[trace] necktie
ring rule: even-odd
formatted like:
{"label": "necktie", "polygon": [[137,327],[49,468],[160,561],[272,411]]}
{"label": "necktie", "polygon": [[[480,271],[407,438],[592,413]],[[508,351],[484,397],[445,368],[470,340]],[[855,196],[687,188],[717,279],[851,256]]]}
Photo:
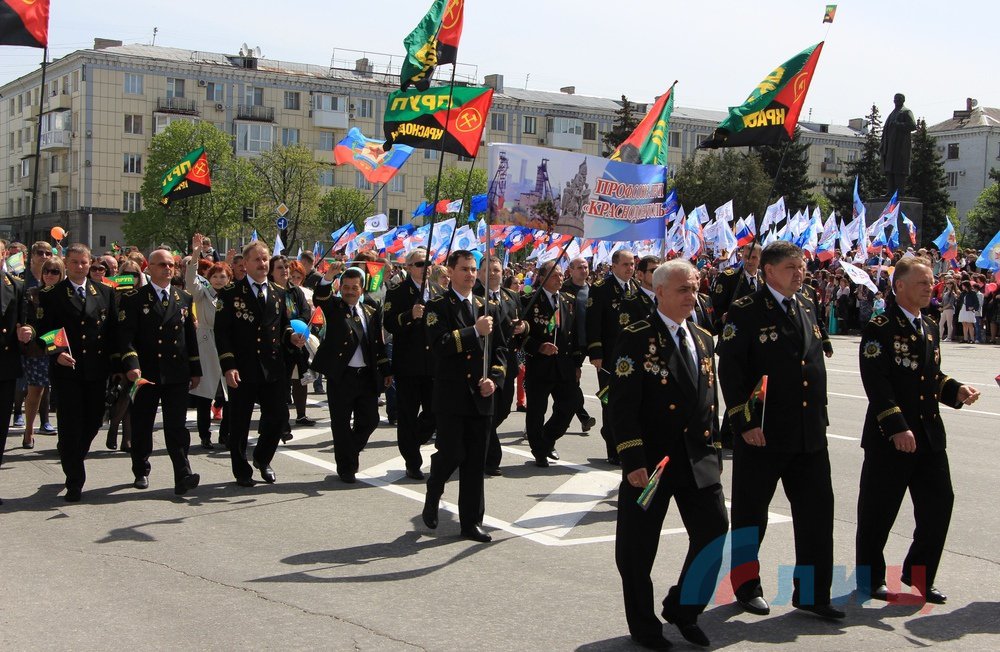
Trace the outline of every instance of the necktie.
{"label": "necktie", "polygon": [[756,279],[753,277],[748,277],[748,283],[751,290],[754,291],[756,290]]}
{"label": "necktie", "polygon": [[554,311],[558,310],[558,295],[553,294],[551,297],[551,301],[552,305]]}
{"label": "necktie", "polygon": [[266,303],[266,296],[264,290],[264,283],[254,283],[254,285],[257,289],[257,296],[258,302],[263,309]]}
{"label": "necktie", "polygon": [[356,305],[352,307],[352,316],[353,320],[359,324],[361,324],[361,320],[357,305]]}
{"label": "necktie", "polygon": [[786,310],[786,314],[798,333],[802,335],[802,326],[798,318],[796,306],[794,300],[790,298],[786,298],[782,302]]}
{"label": "necktie", "polygon": [[692,380],[697,384],[698,378],[698,374],[687,338],[687,334],[684,328],[680,328],[677,332],[679,348],[679,352],[683,362],[690,375]]}
{"label": "necktie", "polygon": [[923,336],[923,331],[920,317],[915,317],[913,320],[913,324],[916,331],[918,335]]}
{"label": "necktie", "polygon": [[465,313],[466,318],[470,325],[474,325],[476,320],[474,311],[471,302],[467,299],[463,299],[463,309]]}
{"label": "necktie", "polygon": [[161,300],[164,306],[168,304],[168,294],[166,290],[163,290],[161,296]]}
{"label": "necktie", "polygon": [[81,301],[85,301],[85,291],[84,286],[81,286],[77,288],[77,294]]}

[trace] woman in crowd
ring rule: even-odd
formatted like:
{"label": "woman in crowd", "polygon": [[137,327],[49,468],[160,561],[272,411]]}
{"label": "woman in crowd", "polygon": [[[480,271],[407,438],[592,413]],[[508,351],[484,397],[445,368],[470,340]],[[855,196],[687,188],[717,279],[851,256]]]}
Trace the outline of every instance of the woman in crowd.
{"label": "woman in crowd", "polygon": [[108,266],[100,257],[96,257],[92,260],[89,272],[89,277],[91,281],[97,284],[102,284],[107,277],[108,279]]}
{"label": "woman in crowd", "polygon": [[849,279],[845,276],[840,278],[840,284],[836,292],[836,304],[837,331],[841,334],[846,334],[850,325],[849,319],[851,311],[851,291]]}
{"label": "woman in crowd", "polygon": [[[227,397],[227,388],[224,382],[215,342],[214,329],[218,292],[231,282],[232,276],[229,266],[223,262],[214,263],[201,255],[204,239],[200,234],[196,234],[192,239],[192,253],[186,263],[185,280],[186,289],[193,295],[197,327],[198,349],[202,372],[201,382],[189,392],[195,398],[199,436],[203,449],[214,450],[211,438],[212,403],[216,400],[216,405],[223,408]],[[226,446],[228,438],[228,421],[223,410],[218,441]]]}
{"label": "woman in crowd", "polygon": [[961,293],[958,299],[959,310],[959,322],[963,328],[962,339],[962,343],[975,343],[975,328],[977,315],[981,307],[979,301],[979,296],[969,281],[966,280],[961,282]]}
{"label": "woman in crowd", "polygon": [[[310,306],[302,289],[289,283],[290,270],[288,258],[280,254],[270,259],[269,279],[285,291],[285,305],[289,320],[296,319],[308,322],[311,316]],[[302,384],[301,379],[308,369],[308,352],[302,347],[293,351],[286,349],[286,367],[290,375],[289,380],[293,403],[296,410],[296,424],[302,426],[313,426],[316,422],[306,416],[306,406],[308,387]],[[290,428],[282,435],[283,442],[292,439]]]}
{"label": "woman in crowd", "polygon": [[[27,387],[24,406],[25,428],[23,435],[22,449],[34,449],[34,424],[36,415],[40,415],[41,428],[44,433],[51,434],[56,432],[49,422],[49,357],[45,347],[32,340],[25,347],[22,361]],[[39,293],[41,289],[61,282],[65,276],[65,266],[59,257],[47,257],[41,268],[41,285],[29,288],[26,293],[27,310],[29,314],[34,314],[39,308]]]}
{"label": "woman in crowd", "polygon": [[956,337],[954,325],[955,311],[959,295],[960,294],[956,283],[952,278],[946,279],[942,292],[940,301],[941,311],[941,318],[939,324],[939,334],[941,342],[947,339],[955,340]]}

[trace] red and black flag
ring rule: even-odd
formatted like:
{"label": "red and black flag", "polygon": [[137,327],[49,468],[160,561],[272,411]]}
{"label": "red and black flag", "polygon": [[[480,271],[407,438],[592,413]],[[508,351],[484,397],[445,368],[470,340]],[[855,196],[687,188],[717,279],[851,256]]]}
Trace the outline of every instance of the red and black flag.
{"label": "red and black flag", "polygon": [[400,88],[405,91],[411,84],[421,91],[428,89],[434,70],[437,66],[456,63],[458,48],[463,26],[464,0],[434,0],[432,7],[416,27],[403,41],[407,54],[400,71]]}
{"label": "red and black flag", "polygon": [[49,0],[0,0],[0,45],[8,45],[46,48],[48,42]]}
{"label": "red and black flag", "polygon": [[777,145],[791,140],[823,46],[822,42],[804,50],[777,68],[761,81],[742,105],[730,108],[728,117],[718,125],[711,139],[705,141],[700,147],[709,148]]}
{"label": "red and black flag", "polygon": [[474,157],[478,151],[485,122],[492,103],[493,90],[489,88],[467,87],[436,87],[425,92],[415,90],[395,91],[389,94],[384,120],[384,131],[386,139],[384,149],[388,150],[393,144],[403,144],[418,148],[440,150],[463,156]]}
{"label": "red and black flag", "polygon": [[188,197],[211,192],[211,186],[210,169],[204,148],[198,148],[185,156],[183,160],[165,174],[162,180],[162,187],[160,203],[164,206],[168,206],[172,201]]}

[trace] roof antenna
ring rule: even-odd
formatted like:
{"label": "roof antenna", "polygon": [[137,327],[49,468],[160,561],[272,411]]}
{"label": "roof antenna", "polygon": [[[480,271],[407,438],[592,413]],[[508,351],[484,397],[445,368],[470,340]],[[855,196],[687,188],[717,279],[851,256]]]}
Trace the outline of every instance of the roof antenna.
{"label": "roof antenna", "polygon": [[155,46],[155,41],[158,30],[158,28],[154,26],[153,31],[152,46]]}
{"label": "roof antenna", "polygon": [[526,76],[524,85],[524,89],[527,90],[528,80],[529,82],[530,77],[530,73],[527,73]]}

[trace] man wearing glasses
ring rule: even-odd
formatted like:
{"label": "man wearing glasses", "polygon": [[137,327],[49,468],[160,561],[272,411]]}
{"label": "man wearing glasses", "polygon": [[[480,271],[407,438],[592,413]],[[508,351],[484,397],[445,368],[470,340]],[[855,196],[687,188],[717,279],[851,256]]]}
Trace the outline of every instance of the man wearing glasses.
{"label": "man wearing glasses", "polygon": [[50,259],[53,255],[51,245],[43,241],[38,241],[33,244],[31,248],[31,254],[29,266],[24,275],[25,289],[37,286],[42,285],[42,268],[46,261]]}
{"label": "man wearing glasses", "polygon": [[405,461],[407,478],[423,480],[421,446],[429,441],[435,430],[434,416],[431,411],[432,389],[432,357],[425,330],[424,307],[429,300],[443,293],[443,289],[429,280],[423,284],[427,270],[425,249],[411,251],[406,260],[406,271],[409,278],[387,292],[384,307],[384,326],[393,336],[392,372],[395,378],[398,411],[397,432],[398,447]]}

